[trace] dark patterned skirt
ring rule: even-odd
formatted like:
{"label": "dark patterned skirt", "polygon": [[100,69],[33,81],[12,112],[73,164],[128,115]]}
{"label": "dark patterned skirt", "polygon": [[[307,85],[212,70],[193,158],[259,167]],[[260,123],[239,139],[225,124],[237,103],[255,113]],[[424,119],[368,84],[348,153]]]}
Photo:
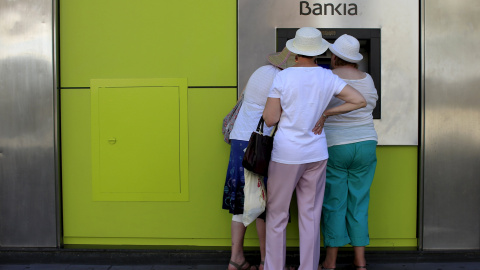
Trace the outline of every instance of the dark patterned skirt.
{"label": "dark patterned skirt", "polygon": [[[234,215],[243,214],[244,206],[244,186],[245,184],[244,169],[242,165],[242,162],[244,154],[244,149],[248,146],[248,141],[235,140],[231,140],[231,148],[229,162],[226,177],[223,196],[223,203],[222,208],[227,210]],[[266,178],[264,178],[265,188],[267,184]],[[259,217],[264,219],[264,213]]]}

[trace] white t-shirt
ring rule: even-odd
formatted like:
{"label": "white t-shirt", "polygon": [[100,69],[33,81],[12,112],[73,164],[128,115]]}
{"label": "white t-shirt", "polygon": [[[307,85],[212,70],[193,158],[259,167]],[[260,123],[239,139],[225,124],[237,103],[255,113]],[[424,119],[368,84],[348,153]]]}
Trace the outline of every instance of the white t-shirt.
{"label": "white t-shirt", "polygon": [[[266,65],[257,69],[250,77],[244,91],[244,99],[233,128],[229,138],[239,140],[248,141],[252,133],[256,128],[261,117],[265,106],[268,94],[274,78],[280,70],[280,69],[272,65]],[[265,125],[263,130],[265,134],[270,134],[272,128],[269,128]]]}
{"label": "white t-shirt", "polygon": [[329,70],[319,67],[292,67],[279,72],[275,78],[268,97],[275,98],[280,98],[282,110],[277,132],[275,136],[272,154],[272,160],[276,162],[287,164],[302,164],[320,161],[328,158],[328,153],[325,134],[315,135],[312,130],[327,106],[332,97],[338,95],[347,84],[336,75]]}
{"label": "white t-shirt", "polygon": [[[372,77],[367,73],[365,78],[357,80],[343,80],[347,83],[359,91],[363,95],[367,102],[367,106],[347,113],[328,117],[325,123],[324,129],[327,139],[328,147],[336,145],[341,145],[370,140],[378,141],[377,134],[374,127],[372,112],[376,106],[376,102],[378,97]],[[327,108],[335,107],[344,103],[344,101],[334,97],[330,102]]]}

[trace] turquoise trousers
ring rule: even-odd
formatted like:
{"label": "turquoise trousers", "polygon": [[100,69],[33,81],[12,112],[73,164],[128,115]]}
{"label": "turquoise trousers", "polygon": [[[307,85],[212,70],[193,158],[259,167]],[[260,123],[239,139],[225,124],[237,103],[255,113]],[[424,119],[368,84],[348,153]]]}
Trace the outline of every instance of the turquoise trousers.
{"label": "turquoise trousers", "polygon": [[321,228],[324,239],[324,246],[329,247],[340,247],[350,244],[353,246],[365,246],[369,244],[368,220],[368,211],[370,196],[370,189],[373,179],[376,167],[377,160],[376,155],[376,148],[377,142],[372,140],[349,144],[333,146],[328,148],[329,158],[327,165],[327,175],[321,223]]}

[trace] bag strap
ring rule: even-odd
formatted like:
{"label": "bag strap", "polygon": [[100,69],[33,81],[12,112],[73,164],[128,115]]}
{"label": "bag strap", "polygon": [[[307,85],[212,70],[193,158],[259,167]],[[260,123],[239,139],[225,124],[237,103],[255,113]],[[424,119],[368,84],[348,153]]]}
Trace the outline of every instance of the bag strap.
{"label": "bag strap", "polygon": [[272,137],[274,137],[278,128],[278,122],[275,126],[275,127],[272,131],[270,135]]}
{"label": "bag strap", "polygon": [[264,135],[263,134],[263,129],[264,121],[263,116],[262,116],[259,121],[258,125],[257,126],[257,130],[256,128],[257,133]]}
{"label": "bag strap", "polygon": [[[260,119],[256,129],[257,133],[261,134],[262,136],[263,134],[263,130],[264,122],[263,115]],[[275,127],[272,131],[270,135],[272,137],[274,136],[278,128],[278,122],[275,126]]]}

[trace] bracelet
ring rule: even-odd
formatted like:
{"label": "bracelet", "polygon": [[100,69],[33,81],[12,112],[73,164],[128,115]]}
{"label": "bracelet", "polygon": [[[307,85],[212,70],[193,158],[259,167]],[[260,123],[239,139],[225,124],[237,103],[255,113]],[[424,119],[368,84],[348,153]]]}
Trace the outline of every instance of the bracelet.
{"label": "bracelet", "polygon": [[322,116],[326,118],[324,119],[327,119],[329,117],[327,116],[323,113],[322,112]]}

